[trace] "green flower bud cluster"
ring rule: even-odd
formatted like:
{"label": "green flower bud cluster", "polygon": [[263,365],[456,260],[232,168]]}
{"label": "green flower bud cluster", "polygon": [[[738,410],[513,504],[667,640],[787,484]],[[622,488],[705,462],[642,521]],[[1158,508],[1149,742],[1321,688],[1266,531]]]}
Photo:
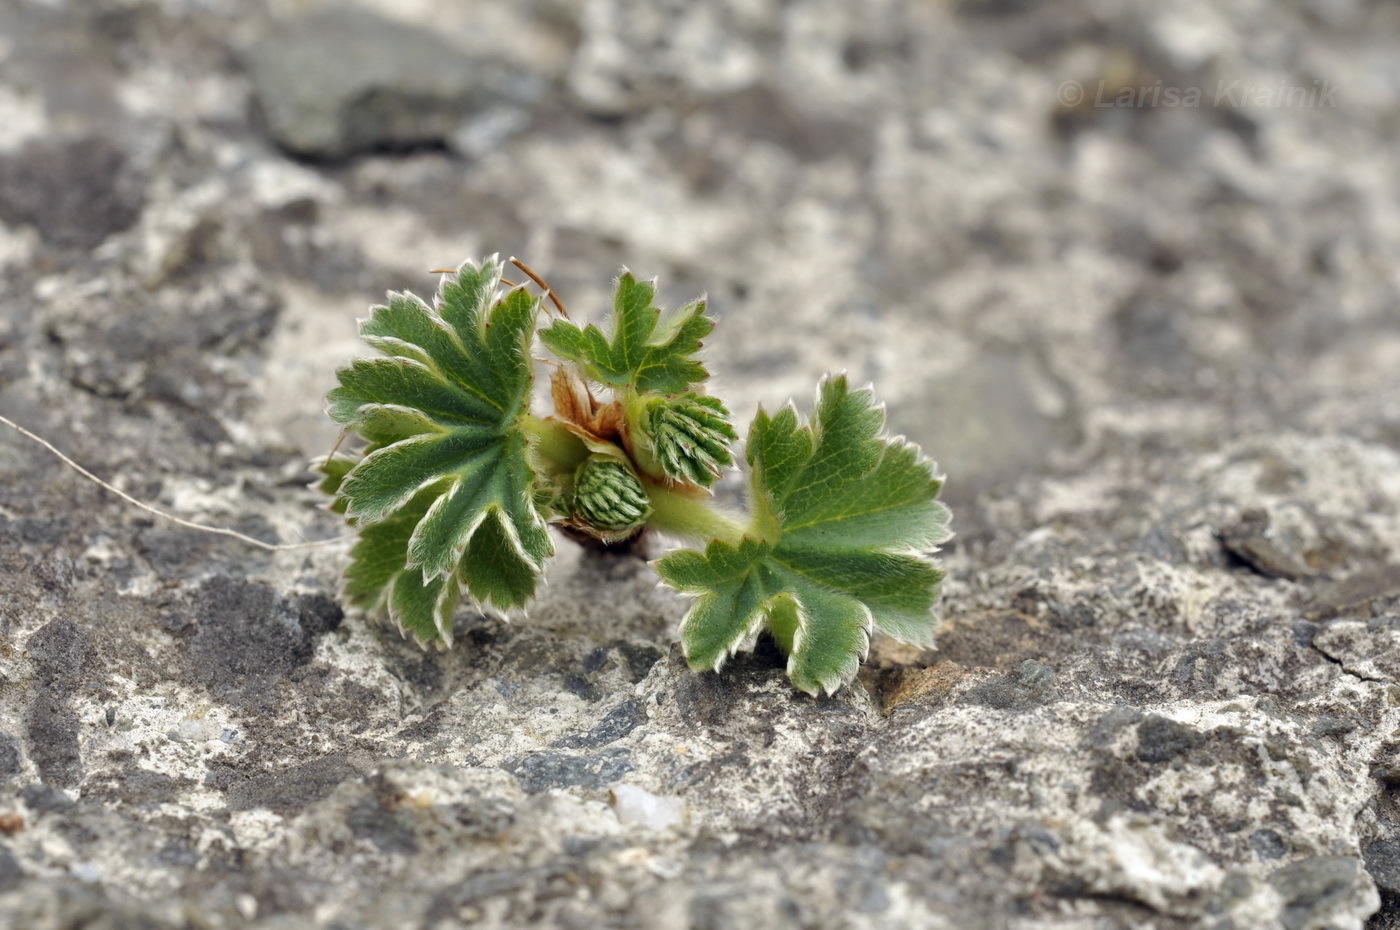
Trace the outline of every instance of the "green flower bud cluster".
{"label": "green flower bud cluster", "polygon": [[729,447],[738,437],[729,420],[729,413],[718,398],[694,394],[659,400],[650,408],[647,429],[658,461],[667,475],[708,488],[733,461]]}
{"label": "green flower bud cluster", "polygon": [[625,535],[638,528],[648,519],[652,511],[647,493],[633,469],[626,463],[610,455],[594,454],[584,461],[577,470],[574,491],[574,508],[575,516],[593,527],[610,535]]}

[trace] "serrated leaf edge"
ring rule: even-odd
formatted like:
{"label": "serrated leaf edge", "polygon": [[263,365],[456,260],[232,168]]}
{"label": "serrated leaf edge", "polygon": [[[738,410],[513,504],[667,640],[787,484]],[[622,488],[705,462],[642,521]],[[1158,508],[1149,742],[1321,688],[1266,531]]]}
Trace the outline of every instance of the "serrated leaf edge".
{"label": "serrated leaf edge", "polygon": [[[417,493],[434,484],[443,481],[446,476],[441,474],[429,476],[395,499],[393,503],[380,509],[373,516],[355,512],[354,499],[343,491],[344,486],[351,481],[355,473],[354,469],[346,476],[336,500],[345,499],[347,503],[346,517],[353,520],[356,526],[374,524],[389,518],[408,503]],[[381,447],[358,460],[356,468],[390,450],[399,450],[407,445],[420,443],[436,438],[431,434],[417,434]]]}
{"label": "serrated leaf edge", "polygon": [[[443,649],[451,649],[453,640],[451,619],[458,602],[466,592],[455,576],[448,576],[433,606],[433,622]],[[406,627],[402,619],[402,612],[394,607],[392,593],[398,582],[412,570],[407,566],[395,573],[385,584],[375,609],[387,614],[404,638],[412,637],[425,651],[433,642],[421,638]],[[426,584],[436,579],[425,579]]]}
{"label": "serrated leaf edge", "polygon": [[[847,370],[843,369],[836,373],[826,372],[817,385],[812,413],[804,418],[794,398],[790,398],[772,415],[768,415],[761,403],[754,417],[769,416],[770,420],[787,411],[791,411],[798,421],[798,430],[809,430],[812,434],[814,451],[820,444],[823,428],[816,415],[821,403],[822,391],[829,382],[847,377]],[[875,439],[882,446],[880,458],[865,472],[868,474],[878,469],[892,448],[907,448],[913,452],[916,462],[927,467],[931,478],[942,486],[947,475],[939,469],[935,460],[924,454],[920,444],[909,440],[903,433],[884,437],[877,433]],[[939,544],[953,538],[955,534],[946,519],[938,524],[942,532],[936,539],[931,539],[929,547],[878,547],[881,552],[917,556],[931,562],[931,556],[939,551]],[[882,431],[888,423],[886,401],[878,401],[869,408],[880,414]],[[862,387],[853,390],[848,387],[848,394],[867,393],[874,399],[876,394],[872,381],[866,381]],[[747,438],[738,449],[734,462],[747,462],[748,445]],[[783,517],[781,511],[765,501],[761,506],[770,510],[781,524]],[[757,491],[751,481],[748,489],[751,507],[759,502],[752,499]],[[951,519],[951,510],[940,500],[934,500],[947,517]],[[776,546],[778,540],[770,540]],[[752,472],[757,468],[750,466]]]}
{"label": "serrated leaf edge", "polygon": [[[745,620],[738,634],[731,638],[712,664],[703,668],[718,673],[724,664],[761,632],[767,621],[769,599],[759,603],[751,616]],[[673,588],[663,580],[658,582],[658,586],[663,585],[685,598],[696,602],[686,612],[682,619],[679,630],[680,641],[683,655],[689,664],[691,657],[691,647],[687,637],[687,632],[694,622],[695,613],[701,602],[707,595],[703,592]]]}
{"label": "serrated leaf edge", "polygon": [[[824,691],[829,695],[834,694],[855,678],[870,652],[874,622],[873,613],[865,603],[859,599],[821,585],[816,585],[834,596],[848,599],[857,604],[864,616],[862,624],[864,646],[858,653],[848,653],[842,663],[840,671],[834,678],[816,679],[820,691]],[[801,687],[796,681],[795,674],[798,663],[798,654],[802,651],[804,642],[809,635],[810,615],[799,594],[794,591],[788,593],[797,606],[798,628],[794,634],[793,650],[788,659],[785,671],[794,686],[815,697],[817,693]]]}

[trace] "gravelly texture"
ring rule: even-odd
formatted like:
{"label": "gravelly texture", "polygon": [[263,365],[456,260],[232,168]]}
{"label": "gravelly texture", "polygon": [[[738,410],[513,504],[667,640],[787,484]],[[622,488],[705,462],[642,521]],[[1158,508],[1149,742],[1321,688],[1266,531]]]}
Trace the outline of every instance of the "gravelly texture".
{"label": "gravelly texture", "polygon": [[[604,557],[564,542],[539,604],[511,622],[460,611],[454,652],[425,653],[338,605],[342,545],[274,555],[155,521],[67,471],[14,434],[0,440],[0,928],[568,927],[1347,928],[1400,928],[1400,158],[1400,7],[1304,0],[1258,5],[871,1],[372,3],[365,9],[400,23],[365,78],[370,109],[407,100],[406,121],[356,128],[357,86],[297,97],[322,161],[296,162],[264,118],[299,79],[258,57],[294,38],[325,65],[337,30],[314,28],[316,3],[53,1],[0,7],[0,412],[38,430],[133,495],[264,539],[326,538],[341,531],[306,488],[305,462],[336,440],[320,406],[336,365],[358,351],[353,321],[389,287],[431,291],[429,269],[494,250],[527,258],[584,318],[597,313],[619,265],[656,276],[673,304],[706,290],[719,320],[709,361],[738,416],[809,393],[827,369],[874,381],[892,420],[947,469],[957,531],[937,651],[879,642],[856,685],[820,701],[793,692],[767,645],[711,676],[689,673],[671,642],[683,606],[637,557]],[[413,41],[461,66],[425,99]],[[1318,106],[1279,106],[1278,88],[1302,88]],[[501,81],[479,99],[459,75]],[[1169,107],[1166,88],[1199,101]]]}

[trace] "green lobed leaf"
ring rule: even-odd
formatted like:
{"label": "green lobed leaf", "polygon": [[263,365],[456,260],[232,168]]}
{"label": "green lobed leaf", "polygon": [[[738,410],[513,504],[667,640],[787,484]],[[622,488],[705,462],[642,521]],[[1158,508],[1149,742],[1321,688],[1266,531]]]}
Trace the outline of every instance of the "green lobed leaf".
{"label": "green lobed leaf", "polygon": [[355,457],[338,452],[315,462],[314,469],[324,476],[312,486],[334,499],[330,507],[333,512],[345,514],[345,503],[337,498],[339,489],[345,477],[358,461]]}
{"label": "green lobed leaf", "polygon": [[[403,630],[423,642],[439,639],[451,643],[450,613],[445,616],[440,607],[450,610],[451,605],[437,597],[423,609],[404,611],[403,605],[414,601],[407,596],[424,587],[421,571],[407,568],[405,554],[408,542],[416,525],[430,506],[435,494],[434,489],[427,489],[389,518],[361,529],[360,536],[351,550],[351,562],[344,576],[344,593],[350,603],[371,613],[388,612]],[[399,578],[410,575],[396,599],[392,596]],[[437,589],[440,596],[446,584]]]}
{"label": "green lobed leaf", "polygon": [[701,346],[701,341],[715,326],[705,315],[705,301],[697,301],[667,315],[654,305],[655,283],[637,280],[630,272],[624,272],[617,280],[612,318],[611,339],[593,324],[581,329],[569,321],[559,320],[540,332],[541,341],[560,358],[578,363],[588,377],[618,389],[629,388],[641,393],[678,394],[708,378],[708,372],[694,356]]}
{"label": "green lobed leaf", "polygon": [[932,563],[930,550],[949,536],[947,509],[936,499],[942,483],[932,464],[901,439],[881,439],[885,417],[868,389],[850,392],[844,375],[822,383],[811,425],[802,425],[790,407],[771,417],[760,410],[746,445],[755,518],[753,532],[735,545],[716,539],[702,552],[681,549],[656,563],[663,581],[697,599],[682,621],[682,643],[692,667],[713,670],[765,626],[789,655],[788,674],[798,688],[811,693],[835,691],[855,675],[873,629],[907,642],[928,645],[938,622],[934,612],[943,572]]}
{"label": "green lobed leaf", "polygon": [[540,570],[554,549],[537,505],[537,490],[520,421],[528,412],[532,367],[529,352],[540,301],[518,287],[498,298],[501,267],[493,258],[478,266],[469,262],[444,277],[432,307],[414,295],[393,293],[360,324],[363,338],[387,357],[354,361],[338,371],[339,385],[327,395],[330,416],[370,441],[368,452],[347,471],[340,457],[328,464],[324,487],[337,493],[336,504],[360,530],[344,586],[351,602],[372,611],[387,611],[402,629],[424,642],[450,639],[451,611],[463,589],[480,601],[507,608],[523,605],[534,592]]}

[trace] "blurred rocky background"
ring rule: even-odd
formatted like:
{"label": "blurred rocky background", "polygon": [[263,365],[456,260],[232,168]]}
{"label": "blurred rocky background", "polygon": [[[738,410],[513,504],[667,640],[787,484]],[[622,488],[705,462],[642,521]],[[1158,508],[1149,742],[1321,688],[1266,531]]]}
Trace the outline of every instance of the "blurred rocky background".
{"label": "blurred rocky background", "polygon": [[719,321],[709,359],[740,418],[793,397],[805,409],[821,373],[844,368],[887,400],[891,423],[941,462],[957,520],[939,649],[926,653],[879,641],[859,682],[831,699],[796,695],[764,647],[717,675],[692,675],[670,644],[683,607],[638,559],[584,553],[565,541],[540,604],[511,623],[461,610],[454,652],[425,653],[337,604],[341,546],[272,554],[156,521],[78,477],[14,432],[0,438],[0,926],[8,928],[890,927],[1023,928],[1400,928],[1400,6],[1386,0],[1103,2],[1096,0],[584,0],[301,2],[294,0],[0,0],[0,412],[43,434],[122,489],[186,516],[284,542],[341,532],[304,483],[337,434],[320,412],[335,366],[358,351],[354,321],[389,288],[432,292],[432,269],[494,251],[527,259],[583,318],[597,318],[619,266],[656,276],[673,306],[705,290]]}

